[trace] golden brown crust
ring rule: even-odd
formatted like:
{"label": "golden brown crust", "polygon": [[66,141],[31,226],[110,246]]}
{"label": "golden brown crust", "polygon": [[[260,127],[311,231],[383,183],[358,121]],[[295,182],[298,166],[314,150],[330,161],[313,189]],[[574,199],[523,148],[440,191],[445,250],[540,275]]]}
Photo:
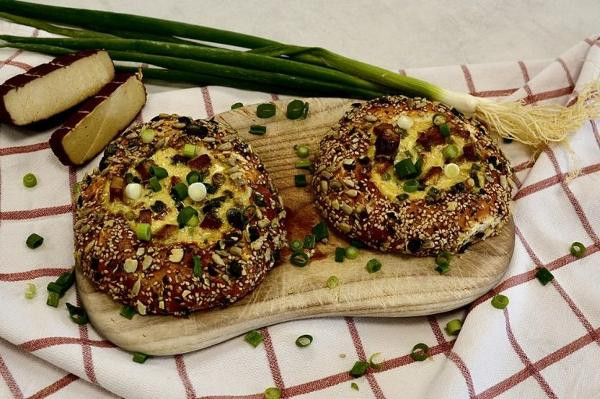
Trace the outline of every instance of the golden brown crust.
{"label": "golden brown crust", "polygon": [[[107,293],[115,300],[133,307],[141,314],[165,314],[184,315],[192,311],[227,305],[241,298],[258,285],[273,266],[279,250],[285,243],[285,234],[282,224],[285,214],[281,200],[261,162],[248,145],[239,140],[234,130],[218,123],[163,114],[144,125],[138,125],[123,133],[108,146],[99,169],[83,179],[80,185],[75,225],[76,263],[99,291]],[[141,164],[162,154],[181,153],[184,144],[193,144],[202,149],[223,173],[217,177],[225,182],[220,186],[212,185],[205,200],[196,203],[188,197],[182,202],[161,197],[164,207],[147,206],[156,194],[150,188]],[[137,202],[123,197],[122,190],[110,190],[111,183],[117,186],[121,178],[140,181],[144,188],[143,198]],[[200,226],[177,226],[167,220],[183,206],[191,206],[197,210]],[[197,170],[199,157],[189,160],[176,155],[170,158],[173,165],[157,165],[179,170]],[[148,241],[139,240],[134,229],[139,222],[159,226]],[[240,222],[223,216],[231,209],[253,211]],[[165,191],[187,178],[183,176],[170,176],[160,181]],[[150,128],[156,133],[151,143],[144,143],[139,136],[143,128]],[[205,181],[209,182],[216,173],[203,170]],[[202,263],[194,270],[194,257]]]}
{"label": "golden brown crust", "polygon": [[[462,252],[471,244],[496,233],[509,217],[511,166],[481,124],[442,104],[418,98],[413,99],[401,96],[393,96],[376,99],[362,104],[357,103],[321,142],[312,185],[317,207],[330,224],[350,238],[362,241],[372,247],[385,251],[413,254],[419,256],[435,255],[443,251]],[[460,156],[451,161],[461,168],[461,175],[452,179],[445,177],[445,167],[450,161],[444,158],[435,165],[434,154],[440,155],[447,145],[460,143]],[[415,159],[426,159],[422,172],[415,178],[401,178],[393,166],[404,156]],[[398,127],[400,115],[407,115],[416,120],[424,121],[422,130],[414,128],[412,140],[407,131]],[[449,138],[441,136],[438,126],[430,122],[435,114],[441,114],[453,133]],[[413,179],[419,184],[419,190],[413,193],[404,192],[404,183]],[[411,142],[410,147],[402,147],[407,142]]]}

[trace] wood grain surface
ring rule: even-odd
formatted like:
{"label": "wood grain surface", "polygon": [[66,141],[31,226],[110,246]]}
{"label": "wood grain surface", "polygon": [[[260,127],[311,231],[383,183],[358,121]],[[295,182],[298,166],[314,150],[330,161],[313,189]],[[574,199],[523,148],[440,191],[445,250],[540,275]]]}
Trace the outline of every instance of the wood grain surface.
{"label": "wood grain surface", "polygon": [[[499,282],[506,270],[513,252],[514,238],[514,225],[512,221],[501,230],[499,235],[471,247],[466,253],[454,256],[449,274],[439,275],[434,269],[434,259],[387,254],[362,249],[358,259],[335,263],[333,253],[336,247],[349,245],[345,240],[332,234],[328,243],[318,245],[316,255],[308,266],[303,268],[294,267],[287,261],[289,256],[283,257],[283,263],[271,271],[261,285],[244,299],[226,308],[193,313],[187,319],[168,316],[135,316],[131,321],[119,315],[120,305],[96,290],[81,273],[77,272],[77,284],[81,299],[96,330],[107,339],[125,350],[157,355],[179,354],[207,347],[257,328],[294,319],[329,316],[400,317],[432,314],[451,310],[472,302]],[[258,119],[255,114],[256,106],[248,106],[218,115],[217,119],[233,126],[260,156],[284,199],[288,214],[288,239],[303,238],[320,219],[313,206],[309,188],[302,189],[294,187],[293,176],[303,172],[293,167],[297,159],[293,149],[293,144],[307,144],[313,154],[317,153],[319,141],[350,105],[349,100],[333,99],[310,99],[310,113],[306,120],[288,121],[285,116],[286,101],[277,101],[277,115],[269,119]],[[369,274],[365,268],[366,262],[375,256],[384,265],[378,273]],[[253,124],[267,125],[267,133],[263,136],[255,136],[248,133],[248,127]],[[326,288],[325,281],[332,275],[339,277],[340,285],[333,289]]]}

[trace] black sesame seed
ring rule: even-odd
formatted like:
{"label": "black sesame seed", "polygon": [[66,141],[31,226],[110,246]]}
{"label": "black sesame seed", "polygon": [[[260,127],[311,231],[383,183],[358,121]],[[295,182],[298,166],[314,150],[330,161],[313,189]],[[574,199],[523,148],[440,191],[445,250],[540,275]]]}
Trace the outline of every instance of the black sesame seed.
{"label": "black sesame seed", "polygon": [[206,137],[208,133],[208,129],[206,126],[202,125],[195,124],[189,123],[184,129],[184,133],[202,138]]}
{"label": "black sesame seed", "polygon": [[408,245],[407,247],[410,252],[414,253],[420,250],[423,242],[422,241],[421,239],[417,238],[413,238],[409,240]]}
{"label": "black sesame seed", "polygon": [[106,157],[107,157],[115,154],[117,150],[116,144],[115,143],[111,143],[105,148],[104,155]]}
{"label": "black sesame seed", "polygon": [[233,261],[229,263],[227,271],[229,275],[235,278],[238,278],[242,276],[242,268],[241,264],[237,260],[233,260]]}
{"label": "black sesame seed", "polygon": [[97,270],[97,269],[99,265],[99,259],[95,257],[91,257],[90,264],[90,268],[93,270]]}
{"label": "black sesame seed", "polygon": [[81,208],[83,204],[83,198],[80,194],[77,199],[77,204],[79,208]]}
{"label": "black sesame seed", "polygon": [[472,244],[472,243],[467,241],[466,243],[465,243],[459,248],[458,253],[464,253]]}
{"label": "black sesame seed", "polygon": [[479,232],[477,233],[473,236],[477,239],[482,239],[484,237],[485,233],[483,232]]}
{"label": "black sesame seed", "polygon": [[150,121],[151,121],[153,122],[159,120],[160,118],[161,120],[160,115],[158,115],[154,116],[153,119],[152,117]]}
{"label": "black sesame seed", "polygon": [[212,265],[209,265],[207,269],[210,276],[217,276],[219,274],[217,269]]}
{"label": "black sesame seed", "polygon": [[244,219],[241,211],[237,208],[230,208],[226,213],[226,217],[229,224],[233,227],[241,229],[244,227]]}
{"label": "black sesame seed", "polygon": [[489,156],[487,159],[487,161],[495,167],[497,167],[497,163],[498,161],[496,156]]}
{"label": "black sesame seed", "polygon": [[250,226],[248,229],[249,236],[250,242],[252,242],[258,239],[260,235],[260,232],[257,226]]}
{"label": "black sesame seed", "polygon": [[106,156],[102,156],[104,157],[100,160],[99,166],[99,170],[101,171],[105,169],[109,166],[108,160]]}
{"label": "black sesame seed", "polygon": [[166,210],[166,205],[163,201],[157,200],[150,207],[152,211],[156,213],[160,213]]}
{"label": "black sesame seed", "polygon": [[360,164],[364,165],[368,165],[370,162],[370,158],[367,156],[361,156],[358,160]]}
{"label": "black sesame seed", "polygon": [[191,123],[191,119],[189,117],[185,116],[179,116],[177,120],[178,120],[178,122],[186,123],[187,124]]}

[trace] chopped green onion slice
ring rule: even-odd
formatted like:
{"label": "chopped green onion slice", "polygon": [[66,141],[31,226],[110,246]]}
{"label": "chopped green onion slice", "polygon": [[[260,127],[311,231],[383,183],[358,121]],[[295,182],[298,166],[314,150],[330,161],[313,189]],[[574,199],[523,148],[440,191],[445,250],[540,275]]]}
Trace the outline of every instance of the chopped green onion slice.
{"label": "chopped green onion slice", "polygon": [[439,114],[435,114],[432,119],[434,125],[439,126],[440,126],[446,123],[446,119],[444,115],[437,113]]}
{"label": "chopped green onion slice", "polygon": [[83,325],[88,323],[88,317],[86,311],[81,307],[76,306],[66,302],[66,306],[68,310],[71,320],[75,323],[79,325]]}
{"label": "chopped green onion slice", "polygon": [[44,240],[41,236],[35,233],[31,233],[26,240],[26,245],[31,249],[35,249],[42,245],[42,244]]}
{"label": "chopped green onion slice", "polygon": [[154,176],[149,179],[149,185],[152,190],[152,191],[157,192],[162,190],[162,187],[157,177],[155,176]]}
{"label": "chopped green onion slice", "polygon": [[445,329],[448,335],[458,335],[462,327],[462,321],[458,319],[454,319],[447,323]]}
{"label": "chopped green onion slice", "polygon": [[37,286],[33,283],[27,283],[27,285],[25,291],[25,298],[28,299],[32,299],[36,296],[37,290]]}
{"label": "chopped green onion slice", "polygon": [[310,170],[312,166],[312,164],[310,160],[308,159],[301,159],[295,163],[295,168],[302,169]]}
{"label": "chopped green onion slice", "polygon": [[175,200],[176,201],[183,201],[188,195],[188,188],[186,184],[181,182],[176,184],[171,188],[171,194]]}
{"label": "chopped green onion slice", "polygon": [[456,164],[454,163],[450,163],[445,165],[443,169],[444,173],[445,176],[452,179],[458,177],[460,173],[460,167]]}
{"label": "chopped green onion slice", "polygon": [[376,352],[371,355],[368,360],[369,364],[372,368],[378,369],[382,367],[384,360],[380,352]]}
{"label": "chopped green onion slice", "polygon": [[194,215],[186,224],[186,226],[190,227],[194,227],[198,226],[199,222],[199,219],[197,215]]}
{"label": "chopped green onion slice", "polygon": [[327,226],[325,222],[322,221],[313,227],[312,232],[315,236],[315,240],[318,242],[322,241],[323,239],[328,238],[328,230]]}
{"label": "chopped green onion slice", "polygon": [[136,312],[136,310],[132,307],[128,305],[125,305],[121,307],[120,314],[121,316],[131,320],[134,316]]}
{"label": "chopped green onion slice", "polygon": [[257,347],[263,341],[263,337],[260,332],[256,330],[252,330],[245,335],[244,338],[245,341],[254,347]]}
{"label": "chopped green onion slice", "polygon": [[419,185],[418,181],[414,180],[409,180],[403,183],[403,190],[408,193],[415,192],[418,190],[419,186]]}
{"label": "chopped green onion slice", "polygon": [[359,391],[359,386],[354,382],[352,382],[351,385],[351,389],[358,391]]}
{"label": "chopped green onion slice", "polygon": [[151,238],[151,229],[150,224],[144,223],[139,223],[136,227],[136,234],[138,239],[142,241],[149,241]]}
{"label": "chopped green onion slice", "polygon": [[48,292],[47,302],[46,302],[48,306],[57,307],[58,307],[60,296],[60,294],[55,292]]}
{"label": "chopped green onion slice", "polygon": [[177,217],[177,221],[180,228],[184,226],[195,216],[197,217],[198,213],[197,213],[196,209],[190,206],[185,206],[179,213]]}
{"label": "chopped green onion slice", "polygon": [[281,392],[279,388],[273,387],[268,387],[264,392],[264,399],[280,399],[281,397]]}
{"label": "chopped green onion slice", "polygon": [[335,250],[335,261],[340,263],[344,261],[346,255],[346,251],[345,248],[339,247],[338,246]]}
{"label": "chopped green onion slice", "polygon": [[152,165],[149,170],[151,175],[156,177],[156,178],[160,180],[164,178],[168,177],[168,173],[166,169],[158,166]]}
{"label": "chopped green onion slice", "polygon": [[276,113],[276,108],[274,104],[270,103],[259,104],[256,111],[256,115],[260,118],[269,118],[275,115]]}
{"label": "chopped green onion slice", "polygon": [[459,155],[459,150],[457,146],[452,144],[447,146],[442,150],[442,155],[443,155],[445,159],[453,159],[458,157]]}
{"label": "chopped green onion slice", "polygon": [[399,162],[394,165],[395,172],[399,179],[404,179],[415,176],[417,172],[415,166],[410,158],[406,158]]}
{"label": "chopped green onion slice", "polygon": [[63,287],[67,290],[74,284],[75,280],[75,273],[73,268],[69,271],[63,272],[57,279],[55,282],[59,285]]}
{"label": "chopped green onion slice", "polygon": [[61,285],[55,282],[49,282],[47,286],[47,291],[49,292],[53,292],[58,293],[60,297],[62,297],[66,291],[64,287],[64,286]]}
{"label": "chopped green onion slice", "polygon": [[439,265],[434,269],[440,274],[446,274],[449,270],[449,265]]}
{"label": "chopped green onion slice", "polygon": [[301,174],[299,175],[295,175],[294,178],[294,183],[296,187],[306,187],[308,184],[306,177],[306,175]]}
{"label": "chopped green onion slice", "polygon": [[499,309],[503,309],[507,307],[509,303],[509,299],[507,296],[500,294],[496,294],[492,299],[491,303],[494,308]]}
{"label": "chopped green onion slice", "polygon": [[200,256],[195,255],[194,257],[193,255],[193,272],[196,277],[201,277],[202,275],[202,261]]}
{"label": "chopped green onion slice", "polygon": [[572,242],[570,249],[570,253],[574,256],[578,258],[580,258],[584,256],[586,251],[586,247],[580,242],[574,242],[573,244]]}
{"label": "chopped green onion slice", "polygon": [[381,262],[376,259],[372,259],[367,262],[366,268],[369,273],[373,273],[378,271],[380,270],[382,266]]}
{"label": "chopped green onion slice", "polygon": [[133,355],[132,359],[134,362],[142,364],[148,359],[149,355],[139,352],[134,352]]}
{"label": "chopped green onion slice", "polygon": [[332,289],[337,287],[339,284],[339,278],[336,276],[332,275],[327,279],[326,284],[327,288],[328,288]]}
{"label": "chopped green onion slice", "polygon": [[203,180],[203,175],[201,174],[197,171],[193,170],[194,171],[190,171],[186,176],[186,180],[189,185],[190,185],[197,182],[202,182]]}
{"label": "chopped green onion slice", "polygon": [[308,346],[312,343],[313,339],[314,338],[310,335],[302,335],[298,337],[295,342],[297,346],[303,348]]}
{"label": "chopped green onion slice", "polygon": [[251,125],[249,131],[250,134],[259,135],[264,135],[267,131],[267,127],[262,125]]}
{"label": "chopped green onion slice", "polygon": [[307,158],[309,155],[309,147],[305,145],[295,145],[294,148],[296,155],[300,158]]}
{"label": "chopped green onion slice", "polygon": [[543,267],[537,270],[536,276],[542,285],[546,285],[554,279],[554,276],[547,268]]}
{"label": "chopped green onion slice", "polygon": [[316,242],[316,238],[314,234],[311,234],[306,236],[303,243],[303,247],[307,249],[311,249],[315,247]]}
{"label": "chopped green onion slice", "polygon": [[294,252],[301,251],[303,247],[303,242],[300,240],[294,240],[290,242],[290,249]]}
{"label": "chopped green onion slice", "polygon": [[411,358],[416,361],[423,361],[429,357],[429,346],[423,343],[417,343],[413,348],[410,354]]}
{"label": "chopped green onion slice", "polygon": [[351,370],[349,371],[350,375],[356,378],[363,376],[367,371],[369,367],[369,363],[365,361],[356,361]]}
{"label": "chopped green onion slice", "polygon": [[347,248],[346,247],[345,257],[349,259],[356,259],[358,256],[358,252],[357,248],[351,246]]}
{"label": "chopped green onion slice", "polygon": [[447,267],[450,265],[450,261],[452,256],[450,252],[444,251],[436,256],[436,260],[435,261],[436,265],[443,267]]}
{"label": "chopped green onion slice", "polygon": [[289,119],[294,120],[299,118],[303,116],[304,112],[304,102],[300,100],[296,99],[287,104],[286,117]]}
{"label": "chopped green onion slice", "polygon": [[299,267],[303,267],[307,265],[309,263],[309,259],[308,255],[303,252],[296,252],[291,255],[290,259],[290,263],[295,266]]}
{"label": "chopped green onion slice", "polygon": [[31,173],[27,173],[27,174],[23,176],[23,183],[25,187],[31,188],[37,185],[37,179],[35,175]]}
{"label": "chopped green onion slice", "polygon": [[233,104],[232,103],[231,108],[232,110],[235,109],[243,107],[243,103],[239,102],[237,102]]}
{"label": "chopped green onion slice", "polygon": [[142,142],[148,144],[152,142],[155,136],[156,131],[152,129],[147,128],[143,128],[140,134]]}
{"label": "chopped green onion slice", "polygon": [[449,125],[445,123],[438,126],[441,134],[444,138],[450,137],[451,133],[451,130]]}
{"label": "chopped green onion slice", "polygon": [[191,144],[185,144],[183,150],[183,155],[188,158],[192,158],[196,155],[197,151],[197,147],[195,145]]}

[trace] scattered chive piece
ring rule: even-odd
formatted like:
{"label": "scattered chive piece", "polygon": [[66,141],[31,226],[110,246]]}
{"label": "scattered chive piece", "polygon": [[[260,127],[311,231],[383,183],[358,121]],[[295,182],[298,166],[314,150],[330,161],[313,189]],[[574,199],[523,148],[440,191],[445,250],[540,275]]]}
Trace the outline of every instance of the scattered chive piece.
{"label": "scattered chive piece", "polygon": [[299,175],[295,175],[294,178],[294,183],[296,187],[306,187],[308,184],[306,177],[306,175],[301,174]]}
{"label": "scattered chive piece", "polygon": [[158,166],[152,165],[149,170],[151,175],[156,177],[156,178],[160,180],[164,178],[168,177],[168,173],[166,169]]}
{"label": "scattered chive piece", "polygon": [[64,292],[66,292],[63,286],[55,282],[49,282],[47,286],[47,291],[49,292],[53,292],[58,293],[61,298],[64,294]]}
{"label": "scattered chive piece", "polygon": [[350,375],[356,378],[363,376],[367,371],[369,367],[369,363],[364,361],[356,361],[351,370],[349,371]]}
{"label": "scattered chive piece", "polygon": [[250,134],[259,135],[263,135],[266,133],[267,129],[267,127],[262,125],[251,125],[249,131]]}
{"label": "scattered chive piece", "polygon": [[25,187],[31,188],[37,185],[37,179],[35,175],[31,173],[28,173],[23,176],[23,183]]}
{"label": "scattered chive piece", "polygon": [[322,221],[313,227],[312,232],[315,236],[315,240],[318,242],[322,241],[323,239],[328,238],[328,230],[327,226],[325,222]]}
{"label": "scattered chive piece", "polygon": [[368,360],[370,367],[377,369],[381,368],[384,362],[383,358],[380,352],[376,352],[371,355]]}
{"label": "scattered chive piece", "polygon": [[197,218],[197,212],[194,208],[190,206],[185,206],[179,213],[177,217],[177,221],[180,228],[184,227],[195,215]]}
{"label": "scattered chive piece", "polygon": [[288,103],[286,113],[286,117],[289,119],[293,120],[298,119],[303,116],[304,110],[304,102],[300,100],[296,99]]}
{"label": "scattered chive piece", "polygon": [[149,185],[152,190],[152,191],[157,192],[162,190],[162,187],[157,177],[155,176],[154,176],[149,179]]}
{"label": "scattered chive piece", "polygon": [[231,108],[232,110],[235,109],[243,107],[243,103],[239,102],[237,102],[233,104],[232,103]]}
{"label": "scattered chive piece", "polygon": [[432,119],[433,124],[437,126],[440,126],[446,123],[446,119],[444,115],[437,113],[439,114],[435,114]]}
{"label": "scattered chive piece", "polygon": [[435,261],[437,266],[435,269],[437,271],[441,274],[444,274],[448,272],[450,264],[451,256],[450,252],[445,251],[439,254],[438,254]]}
{"label": "scattered chive piece", "polygon": [[417,172],[417,171],[413,163],[411,158],[406,158],[395,164],[394,167],[396,175],[401,179],[405,179],[414,176]]}
{"label": "scattered chive piece", "polygon": [[64,272],[57,278],[58,279],[54,282],[62,287],[63,287],[65,293],[74,283],[75,281],[75,274],[74,269],[70,269],[72,270]]}
{"label": "scattered chive piece", "polygon": [[193,272],[195,276],[200,277],[202,276],[202,261],[200,256],[195,255],[194,257],[193,255]]}
{"label": "scattered chive piece", "polygon": [[303,267],[307,265],[309,263],[309,259],[308,255],[303,252],[296,252],[291,255],[290,259],[290,263],[295,266],[299,267]]}
{"label": "scattered chive piece", "polygon": [[444,138],[450,137],[451,133],[451,132],[450,128],[448,124],[444,123],[444,124],[439,125],[439,129],[441,134]]}
{"label": "scattered chive piece", "polygon": [[183,150],[183,155],[188,158],[192,158],[196,155],[197,149],[197,148],[195,145],[191,144],[185,144]]}
{"label": "scattered chive piece", "polygon": [[134,316],[136,312],[136,310],[132,307],[128,305],[125,305],[121,307],[120,314],[121,316],[131,320]]}
{"label": "scattered chive piece", "polygon": [[264,399],[280,399],[281,397],[281,390],[275,387],[268,387],[264,392]]}
{"label": "scattered chive piece", "polygon": [[454,319],[447,323],[446,327],[445,328],[446,332],[450,335],[458,335],[462,327],[462,321],[458,319]]}
{"label": "scattered chive piece", "polygon": [[188,188],[186,184],[181,182],[176,184],[171,188],[171,194],[175,200],[176,201],[183,201],[188,195]]}
{"label": "scattered chive piece", "polygon": [[367,248],[366,243],[365,245],[362,241],[356,240],[351,240],[350,245],[358,249],[363,249]]}
{"label": "scattered chive piece", "polygon": [[142,241],[150,241],[151,237],[151,229],[150,224],[144,223],[139,223],[136,227],[136,234],[138,239]]}
{"label": "scattered chive piece", "polygon": [[42,244],[44,240],[41,236],[35,233],[31,233],[26,240],[26,245],[31,249],[35,249],[42,245]]}
{"label": "scattered chive piece", "polygon": [[408,193],[417,191],[419,187],[419,183],[415,180],[409,180],[403,183],[403,190]]}
{"label": "scattered chive piece", "polygon": [[306,334],[298,337],[295,342],[296,344],[296,346],[303,348],[308,346],[312,343],[313,339],[314,338],[310,335]]}
{"label": "scattered chive piece", "polygon": [[32,299],[36,296],[37,292],[37,288],[35,284],[33,283],[27,283],[27,285],[25,291],[25,298],[28,299]]}
{"label": "scattered chive piece", "polygon": [[354,382],[352,382],[351,385],[351,389],[358,391],[359,391],[359,389],[358,385]]}
{"label": "scattered chive piece", "polygon": [[540,283],[545,286],[546,285],[554,279],[553,275],[547,268],[543,267],[537,270],[536,276]]}
{"label": "scattered chive piece", "polygon": [[186,180],[189,185],[190,185],[197,182],[202,182],[203,178],[203,176],[197,171],[193,170],[186,175]]}
{"label": "scattered chive piece", "polygon": [[81,307],[76,306],[66,302],[66,306],[68,310],[71,320],[75,323],[79,325],[83,325],[88,323],[88,317],[86,311]]}
{"label": "scattered chive piece", "polygon": [[500,294],[496,294],[492,299],[491,303],[494,308],[498,309],[502,309],[506,308],[509,303],[509,299],[507,296]]}
{"label": "scattered chive piece", "polygon": [[351,246],[347,248],[346,249],[345,256],[349,259],[356,259],[358,256],[358,252],[357,248]]}
{"label": "scattered chive piece", "polygon": [[316,238],[314,234],[309,234],[311,235],[306,236],[303,243],[303,247],[307,249],[311,249],[315,247],[316,242]]}
{"label": "scattered chive piece", "polygon": [[580,242],[575,242],[571,244],[570,251],[571,254],[576,257],[579,258],[583,257],[585,255],[586,249],[584,245]]}
{"label": "scattered chive piece", "polygon": [[378,271],[380,270],[382,266],[381,262],[376,259],[372,259],[367,262],[366,268],[369,273],[373,273]]}
{"label": "scattered chive piece", "polygon": [[303,242],[300,240],[294,240],[290,242],[290,249],[294,252],[301,251],[303,247]]}
{"label": "scattered chive piece", "polygon": [[447,146],[442,150],[442,155],[443,155],[445,159],[453,159],[459,156],[459,150],[457,146],[452,144]]}
{"label": "scattered chive piece", "polygon": [[258,105],[258,106],[256,110],[256,115],[260,118],[269,118],[275,115],[276,113],[276,108],[274,104],[270,103],[265,103]]}
{"label": "scattered chive piece", "polygon": [[312,166],[312,164],[310,160],[308,159],[304,159],[297,161],[295,164],[295,168],[302,169],[310,170]]}
{"label": "scattered chive piece", "polygon": [[335,261],[340,263],[344,261],[346,255],[346,251],[345,248],[339,247],[338,246],[335,250]]}
{"label": "scattered chive piece", "polygon": [[416,361],[423,361],[429,357],[429,348],[426,344],[422,343],[417,343],[413,348],[410,354],[411,358]]}
{"label": "scattered chive piece", "polygon": [[339,278],[336,276],[333,275],[329,277],[326,282],[326,286],[331,289],[332,289],[338,286],[339,284]]}
{"label": "scattered chive piece", "polygon": [[152,142],[155,136],[155,132],[153,129],[143,128],[140,134],[142,142],[148,144]]}
{"label": "scattered chive piece", "polygon": [[139,352],[134,352],[133,355],[132,359],[134,362],[142,364],[148,359],[149,355]]}
{"label": "scattered chive piece", "polygon": [[309,147],[305,145],[295,145],[294,148],[296,155],[300,158],[307,158],[309,155]]}
{"label": "scattered chive piece", "polygon": [[60,294],[55,292],[48,292],[47,302],[46,302],[48,306],[57,307],[58,307],[60,296]]}
{"label": "scattered chive piece", "polygon": [[252,330],[245,335],[244,338],[245,341],[254,347],[257,347],[263,341],[263,337],[260,332],[256,330]]}

